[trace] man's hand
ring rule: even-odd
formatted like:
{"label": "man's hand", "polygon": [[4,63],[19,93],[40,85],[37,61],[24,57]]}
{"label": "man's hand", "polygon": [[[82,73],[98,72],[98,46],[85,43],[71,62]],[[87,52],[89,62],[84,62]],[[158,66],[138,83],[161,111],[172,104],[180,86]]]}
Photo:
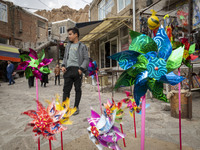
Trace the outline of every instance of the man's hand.
{"label": "man's hand", "polygon": [[61,68],[63,73],[65,73],[66,72],[66,68],[64,67]]}
{"label": "man's hand", "polygon": [[78,71],[80,76],[82,73],[82,72],[79,68]]}

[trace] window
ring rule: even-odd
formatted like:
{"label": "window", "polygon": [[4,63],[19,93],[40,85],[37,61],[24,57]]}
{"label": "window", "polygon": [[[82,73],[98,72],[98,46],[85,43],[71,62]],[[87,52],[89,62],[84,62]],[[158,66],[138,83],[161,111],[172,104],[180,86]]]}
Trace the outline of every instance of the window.
{"label": "window", "polygon": [[1,38],[0,36],[0,43],[4,44],[8,44],[8,39],[4,38]]}
{"label": "window", "polygon": [[22,33],[23,29],[23,27],[22,20],[19,20],[19,32]]}
{"label": "window", "polygon": [[0,3],[0,21],[7,22],[8,18],[7,20],[7,5],[3,3]]}
{"label": "window", "polygon": [[38,20],[38,27],[44,28],[45,30],[45,23],[41,21]]}
{"label": "window", "polygon": [[123,26],[125,27],[120,28],[120,37],[121,47],[121,51],[124,51],[129,49],[129,41],[128,30],[127,26]]}
{"label": "window", "polygon": [[130,4],[131,4],[131,0],[117,0],[118,9],[118,13],[119,12],[124,9],[124,8]]}
{"label": "window", "polygon": [[61,26],[60,29],[60,34],[64,34],[65,32],[65,26]]}
{"label": "window", "polygon": [[102,0],[98,5],[98,19],[101,20],[105,18],[108,13],[112,11],[112,7],[114,6],[114,0],[107,0],[107,2],[104,0]]}
{"label": "window", "polygon": [[52,36],[51,35],[51,28],[48,28],[48,37]]}
{"label": "window", "polygon": [[98,19],[101,20],[105,18],[105,10],[106,12],[105,7],[105,0],[102,0],[98,5]]}

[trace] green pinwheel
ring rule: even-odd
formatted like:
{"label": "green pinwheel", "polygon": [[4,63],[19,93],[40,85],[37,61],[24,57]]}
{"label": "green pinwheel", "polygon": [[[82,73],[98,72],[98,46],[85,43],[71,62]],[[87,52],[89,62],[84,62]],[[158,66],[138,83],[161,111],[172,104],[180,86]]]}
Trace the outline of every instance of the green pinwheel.
{"label": "green pinwheel", "polygon": [[20,57],[22,60],[22,61],[17,68],[17,70],[24,70],[25,72],[25,73],[27,80],[30,76],[34,76],[39,79],[42,80],[41,75],[42,77],[42,73],[50,73],[50,70],[46,66],[50,64],[51,63],[53,59],[46,59],[45,56],[44,50],[42,50],[42,52],[38,54],[34,50],[30,49],[29,48],[30,52],[29,55],[23,54],[24,55],[20,55]]}
{"label": "green pinwheel", "polygon": [[163,92],[163,83],[172,84],[170,85],[175,85],[184,80],[184,78],[173,73],[173,71],[181,66],[184,49],[184,47],[180,47],[173,51],[172,52],[172,47],[167,35],[164,29],[160,28],[157,33],[157,34],[153,39],[144,34],[138,33],[139,32],[130,31],[131,39],[132,37],[132,42],[129,47],[129,50],[120,52],[109,57],[112,59],[118,61],[121,68],[125,70],[117,81],[115,87],[116,88],[123,86],[129,86],[134,85],[134,98],[138,106],[139,104],[140,98],[145,95],[148,89],[152,92],[153,96],[159,100],[168,101],[166,97]]}

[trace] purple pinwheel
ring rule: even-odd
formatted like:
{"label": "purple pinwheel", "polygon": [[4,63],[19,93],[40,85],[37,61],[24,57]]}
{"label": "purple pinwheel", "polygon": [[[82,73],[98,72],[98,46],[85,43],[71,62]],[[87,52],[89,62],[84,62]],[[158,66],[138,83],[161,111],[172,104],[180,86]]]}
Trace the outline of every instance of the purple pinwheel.
{"label": "purple pinwheel", "polygon": [[44,50],[42,50],[42,52],[38,54],[35,52],[37,51],[35,51],[30,48],[29,47],[30,52],[29,55],[23,54],[24,55],[20,55],[20,59],[21,58],[23,62],[21,62],[17,68],[17,70],[24,70],[25,72],[25,73],[27,80],[30,76],[34,76],[39,79],[42,80],[41,75],[42,77],[42,73],[50,73],[50,70],[46,66],[50,64],[51,63],[53,59],[46,59],[45,56]]}
{"label": "purple pinwheel", "polygon": [[157,33],[157,34],[153,39],[143,34],[137,32],[131,31],[130,33],[132,40],[132,42],[129,47],[129,50],[117,53],[109,57],[118,61],[121,68],[125,69],[125,70],[117,81],[115,88],[118,88],[122,86],[128,86],[135,85],[134,90],[134,98],[137,105],[139,105],[140,99],[143,95],[144,96],[148,89],[150,90],[155,98],[162,100],[167,102],[168,101],[166,97],[163,92],[163,83],[172,84],[170,85],[175,85],[184,80],[184,78],[173,73],[173,71],[181,66],[184,51],[184,47],[180,47],[173,51],[172,52],[172,47],[168,37],[164,29],[160,28]]}
{"label": "purple pinwheel", "polygon": [[118,128],[114,126],[115,118],[116,114],[116,110],[114,110],[114,112],[112,115],[112,119],[102,114],[101,118],[100,115],[95,112],[96,111],[91,110],[91,118],[88,118],[88,121],[90,125],[90,127],[88,127],[89,137],[90,139],[100,150],[104,148],[102,147],[107,147],[111,149],[120,150],[119,145],[118,147],[117,141],[126,136],[120,132]]}

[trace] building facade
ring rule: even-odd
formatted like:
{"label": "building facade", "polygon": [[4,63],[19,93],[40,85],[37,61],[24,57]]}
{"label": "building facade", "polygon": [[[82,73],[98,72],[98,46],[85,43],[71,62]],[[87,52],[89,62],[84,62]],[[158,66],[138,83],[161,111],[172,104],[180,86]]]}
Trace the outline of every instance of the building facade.
{"label": "building facade", "polygon": [[93,37],[87,35],[80,40],[88,45],[89,49],[89,54],[92,59],[97,61],[99,68],[104,69],[102,68],[107,68],[120,69],[116,61],[111,60],[107,57],[113,54],[124,50],[128,50],[131,39],[129,36],[129,29],[133,30],[133,16],[135,16],[135,27],[134,27],[136,31],[140,32],[140,15],[139,11],[156,1],[157,0],[93,0],[90,6],[89,19],[91,21],[104,20],[102,24],[100,25],[89,34],[94,34]]}
{"label": "building facade", "polygon": [[48,29],[48,21],[47,19],[43,17],[28,11],[20,7],[15,5],[11,2],[0,0],[0,43],[10,45],[12,45],[25,51],[28,51],[28,48],[32,48],[34,49],[48,40]]}
{"label": "building facade", "polygon": [[[64,54],[65,46],[67,42],[68,32],[67,34],[67,29],[74,27],[76,24],[75,22],[70,19],[65,19],[67,20],[63,20],[49,23],[48,30],[48,40],[51,41],[58,42],[59,44],[60,45],[49,47],[48,53],[49,51],[49,57],[54,58],[54,60],[61,59],[62,61]],[[59,53],[58,51],[59,49]]]}

